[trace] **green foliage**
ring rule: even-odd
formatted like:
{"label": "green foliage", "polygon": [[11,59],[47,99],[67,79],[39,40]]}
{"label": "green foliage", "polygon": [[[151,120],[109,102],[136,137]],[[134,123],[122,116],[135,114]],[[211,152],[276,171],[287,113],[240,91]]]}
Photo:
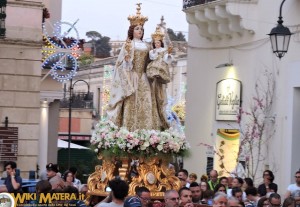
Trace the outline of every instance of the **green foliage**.
{"label": "green foliage", "polygon": [[105,36],[101,38],[95,42],[95,46],[96,52],[95,51],[96,57],[101,58],[111,57],[110,56],[111,46],[109,44],[110,38]]}
{"label": "green foliage", "polygon": [[89,65],[94,62],[94,57],[92,55],[84,53],[85,54],[82,54],[79,58],[79,66],[85,66]]}
{"label": "green foliage", "polygon": [[102,148],[101,152],[99,149],[99,155],[100,153],[102,157],[108,160],[113,159],[113,157],[134,157],[139,158],[141,157],[146,158],[159,157],[163,159],[169,159],[173,157],[189,157],[190,155],[190,151],[188,150],[181,151],[180,153],[167,153],[159,152],[152,150],[149,154],[149,151],[139,151],[141,152],[134,151],[131,153],[126,152],[122,150],[116,146],[103,150]]}
{"label": "green foliage", "polygon": [[92,39],[93,40],[101,39],[102,37],[102,36],[99,32],[95,31],[88,31],[90,32],[86,32],[86,35],[87,37]]}
{"label": "green foliage", "polygon": [[176,35],[175,33],[172,29],[168,28],[167,31],[168,34],[171,41],[186,41],[185,36],[181,33],[183,32],[178,32]]}
{"label": "green foliage", "polygon": [[111,46],[109,45],[110,38],[106,36],[102,36],[99,32],[95,31],[90,31],[86,33],[86,36],[91,39],[91,40],[87,42],[92,43],[93,46],[92,53],[95,57],[99,58],[103,58],[110,57]]}

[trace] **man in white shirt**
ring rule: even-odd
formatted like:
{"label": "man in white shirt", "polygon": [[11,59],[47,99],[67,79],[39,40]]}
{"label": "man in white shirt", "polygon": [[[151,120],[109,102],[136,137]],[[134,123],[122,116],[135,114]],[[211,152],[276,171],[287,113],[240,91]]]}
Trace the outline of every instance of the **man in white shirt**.
{"label": "man in white shirt", "polygon": [[111,180],[108,184],[111,189],[111,192],[109,196],[108,196],[102,201],[96,205],[94,206],[97,207],[123,207],[125,198],[128,194],[129,187],[127,183],[119,178],[114,178],[116,179]]}
{"label": "man in white shirt", "polygon": [[285,198],[292,197],[296,200],[297,207],[300,207],[300,171],[297,171],[295,174],[295,182],[294,184],[290,184],[287,189],[287,191],[285,197]]}

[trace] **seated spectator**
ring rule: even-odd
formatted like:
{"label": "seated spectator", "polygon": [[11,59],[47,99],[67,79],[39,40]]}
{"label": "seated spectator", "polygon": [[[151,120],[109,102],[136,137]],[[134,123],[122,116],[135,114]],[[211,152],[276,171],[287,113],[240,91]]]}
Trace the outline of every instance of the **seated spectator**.
{"label": "seated spectator", "polygon": [[168,190],[165,192],[164,199],[165,203],[165,207],[179,207],[179,195],[177,191],[175,190]]}
{"label": "seated spectator", "polygon": [[128,194],[129,187],[127,183],[119,178],[114,178],[116,179],[110,180],[108,184],[111,190],[110,195],[108,196],[102,201],[96,205],[94,206],[97,207],[123,207],[125,198]]}
{"label": "seated spectator", "polygon": [[7,176],[4,181],[4,185],[1,190],[0,188],[0,193],[2,192],[17,193],[21,193],[22,191],[22,178],[18,175],[16,175],[16,171],[17,165],[15,162],[11,161],[10,161],[6,163],[5,162],[5,167],[7,175]]}

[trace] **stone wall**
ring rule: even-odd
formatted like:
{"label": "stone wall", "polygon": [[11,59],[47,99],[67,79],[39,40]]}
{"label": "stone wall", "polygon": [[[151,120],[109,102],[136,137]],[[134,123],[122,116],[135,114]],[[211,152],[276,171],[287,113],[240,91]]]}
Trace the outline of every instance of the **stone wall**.
{"label": "stone wall", "polygon": [[[7,5],[6,14],[7,14],[6,23],[6,39],[0,39],[0,119],[2,123],[7,116],[9,120],[8,127],[18,127],[19,131],[18,151],[17,164],[23,178],[29,178],[28,170],[36,170],[38,155],[38,144],[40,133],[40,89],[41,67],[41,56],[42,38],[41,34],[42,30],[42,5],[41,1],[30,2],[18,1],[9,1]],[[0,167],[0,171],[4,170]]]}

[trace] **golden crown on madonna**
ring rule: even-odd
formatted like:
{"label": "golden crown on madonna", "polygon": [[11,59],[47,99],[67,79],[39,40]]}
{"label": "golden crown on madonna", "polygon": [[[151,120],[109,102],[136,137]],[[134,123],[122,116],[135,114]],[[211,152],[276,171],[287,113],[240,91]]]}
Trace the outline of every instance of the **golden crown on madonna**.
{"label": "golden crown on madonna", "polygon": [[128,18],[129,22],[130,20],[130,25],[142,25],[142,27],[147,20],[148,22],[148,17],[143,17],[145,16],[141,15],[140,9],[141,11],[141,3],[137,3],[137,10],[136,15],[130,15]]}
{"label": "golden crown on madonna", "polygon": [[154,32],[151,36],[153,40],[153,41],[160,40],[162,41],[164,37],[164,35],[161,30],[159,26],[157,26],[156,29],[155,34]]}

